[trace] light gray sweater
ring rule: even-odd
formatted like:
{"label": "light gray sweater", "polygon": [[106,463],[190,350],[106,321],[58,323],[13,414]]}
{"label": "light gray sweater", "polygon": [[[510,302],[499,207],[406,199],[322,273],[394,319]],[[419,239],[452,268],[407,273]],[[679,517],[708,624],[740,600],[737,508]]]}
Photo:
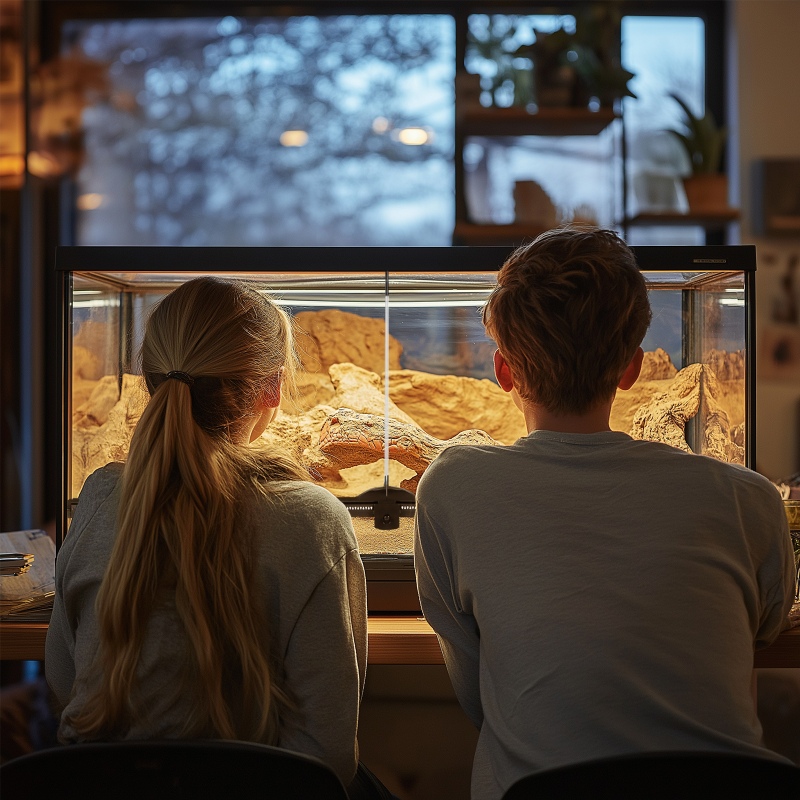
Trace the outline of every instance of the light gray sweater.
{"label": "light gray sweater", "polygon": [[[254,493],[242,501],[241,522],[254,541],[271,638],[264,644],[281,673],[275,676],[297,705],[282,718],[278,745],[318,757],[333,767],[346,786],[354,775],[358,758],[357,733],[359,705],[364,683],[367,655],[366,582],[349,513],[341,502],[320,486],[298,481],[279,486],[288,490],[267,501]],[[113,463],[95,472],[85,483],[71,526],[56,561],[56,597],[46,642],[45,667],[47,680],[59,702],[73,713],[85,701],[90,665],[99,644],[94,603],[115,539],[123,465]],[[175,738],[192,702],[192,692],[174,692],[181,682],[186,643],[173,603],[168,603],[154,614],[147,631],[139,668],[139,688],[133,703],[144,713],[144,722],[129,732],[128,738]],[[58,735],[64,742],[75,741],[76,734],[63,722]]]}
{"label": "light gray sweater", "polygon": [[779,758],[764,747],[750,692],[754,648],[771,643],[786,624],[793,593],[793,559],[787,525],[778,493],[766,478],[751,471],[616,432],[583,435],[536,431],[509,447],[462,446],[446,449],[423,475],[417,491],[416,569],[423,613],[439,636],[449,674],[462,707],[480,730],[473,769],[472,800],[498,800],[518,778],[542,768],[644,750],[712,750]]}

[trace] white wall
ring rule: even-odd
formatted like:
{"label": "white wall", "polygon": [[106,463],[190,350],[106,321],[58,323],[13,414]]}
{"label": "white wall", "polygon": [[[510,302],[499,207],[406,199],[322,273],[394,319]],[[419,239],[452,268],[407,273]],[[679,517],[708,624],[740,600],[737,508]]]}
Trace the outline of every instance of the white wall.
{"label": "white wall", "polygon": [[[800,158],[800,0],[734,0],[729,3],[730,17],[731,71],[729,102],[735,116],[738,111],[738,165],[730,164],[734,178],[733,191],[739,189],[742,213],[741,242],[756,244],[758,258],[756,293],[757,337],[769,320],[771,301],[790,254],[800,254],[800,237],[760,238],[753,233],[752,165],[755,160],[766,157],[781,158]],[[800,380],[768,379],[760,375],[756,384],[757,469],[772,479],[783,478],[800,470],[797,453],[800,436]],[[734,137],[730,150],[737,153],[737,141]]]}

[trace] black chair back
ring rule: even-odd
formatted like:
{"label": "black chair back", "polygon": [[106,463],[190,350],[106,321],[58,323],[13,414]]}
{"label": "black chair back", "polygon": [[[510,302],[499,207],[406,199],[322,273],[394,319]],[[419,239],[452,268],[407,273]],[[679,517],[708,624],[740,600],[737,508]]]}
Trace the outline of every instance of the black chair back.
{"label": "black chair back", "polygon": [[502,800],[617,800],[708,800],[713,797],[731,800],[800,800],[800,768],[776,761],[759,758],[720,753],[690,752],[661,752],[629,755],[586,762],[541,771],[522,778],[506,791]]}
{"label": "black chair back", "polygon": [[234,741],[204,741],[171,740],[76,744],[39,751],[0,765],[0,787],[4,800],[60,800],[108,797],[123,800],[215,800],[255,797],[265,800],[347,800],[347,794],[337,775],[317,758],[270,746]]}

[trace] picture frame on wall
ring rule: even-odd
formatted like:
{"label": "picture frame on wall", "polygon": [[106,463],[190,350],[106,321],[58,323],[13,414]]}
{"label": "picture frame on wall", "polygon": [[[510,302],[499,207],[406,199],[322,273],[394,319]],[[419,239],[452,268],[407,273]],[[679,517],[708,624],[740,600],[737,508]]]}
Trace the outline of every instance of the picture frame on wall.
{"label": "picture frame on wall", "polygon": [[759,376],[764,379],[773,380],[791,380],[800,383],[800,252],[790,252],[785,255],[785,260],[771,253],[767,256],[769,263],[781,266],[780,270],[773,274],[770,284],[766,284],[769,315],[768,320],[758,333],[759,351],[757,360]]}
{"label": "picture frame on wall", "polygon": [[769,380],[791,380],[800,382],[800,325],[772,323],[764,327],[761,331],[758,362],[760,377]]}
{"label": "picture frame on wall", "polygon": [[800,158],[768,158],[755,161],[753,167],[753,215],[752,226],[755,233],[763,236],[800,237]]}

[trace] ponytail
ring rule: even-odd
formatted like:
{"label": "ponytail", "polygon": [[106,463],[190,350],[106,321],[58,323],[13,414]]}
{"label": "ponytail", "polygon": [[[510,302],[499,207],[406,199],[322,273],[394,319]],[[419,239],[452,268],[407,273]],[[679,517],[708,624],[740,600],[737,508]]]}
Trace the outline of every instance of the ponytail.
{"label": "ponytail", "polygon": [[[254,395],[276,377],[292,350],[288,317],[272,303],[242,285],[205,278],[189,282],[211,290],[190,295],[186,310],[162,304],[149,322],[142,355],[144,375],[152,396],[135,430],[123,476],[115,543],[96,601],[100,646],[96,661],[97,682],[85,705],[68,721],[82,739],[121,737],[136,719],[135,696],[138,663],[149,618],[164,592],[171,592],[188,644],[189,670],[183,690],[192,692],[192,710],[179,736],[210,736],[276,743],[280,712],[287,700],[271,679],[267,623],[254,568],[253,543],[236,524],[236,509],[243,493],[255,486],[265,497],[271,495],[270,481],[307,477],[294,462],[231,441]],[[195,310],[199,300],[214,301],[215,313],[225,322],[225,303],[220,304],[220,283],[232,297],[230,315],[237,317],[245,336],[231,336],[239,328],[227,324],[227,367],[232,377],[208,375],[214,364],[193,375],[191,364],[177,363],[181,375],[166,377],[176,364],[157,362],[153,371],[146,368],[149,351],[177,349],[162,340],[171,312]],[[284,336],[270,358],[262,350],[275,339],[275,317]],[[261,339],[253,336],[253,325],[260,325]],[[268,336],[260,316],[271,322]],[[221,417],[216,420],[205,418],[213,412]],[[204,319],[194,315],[196,325]]]}

